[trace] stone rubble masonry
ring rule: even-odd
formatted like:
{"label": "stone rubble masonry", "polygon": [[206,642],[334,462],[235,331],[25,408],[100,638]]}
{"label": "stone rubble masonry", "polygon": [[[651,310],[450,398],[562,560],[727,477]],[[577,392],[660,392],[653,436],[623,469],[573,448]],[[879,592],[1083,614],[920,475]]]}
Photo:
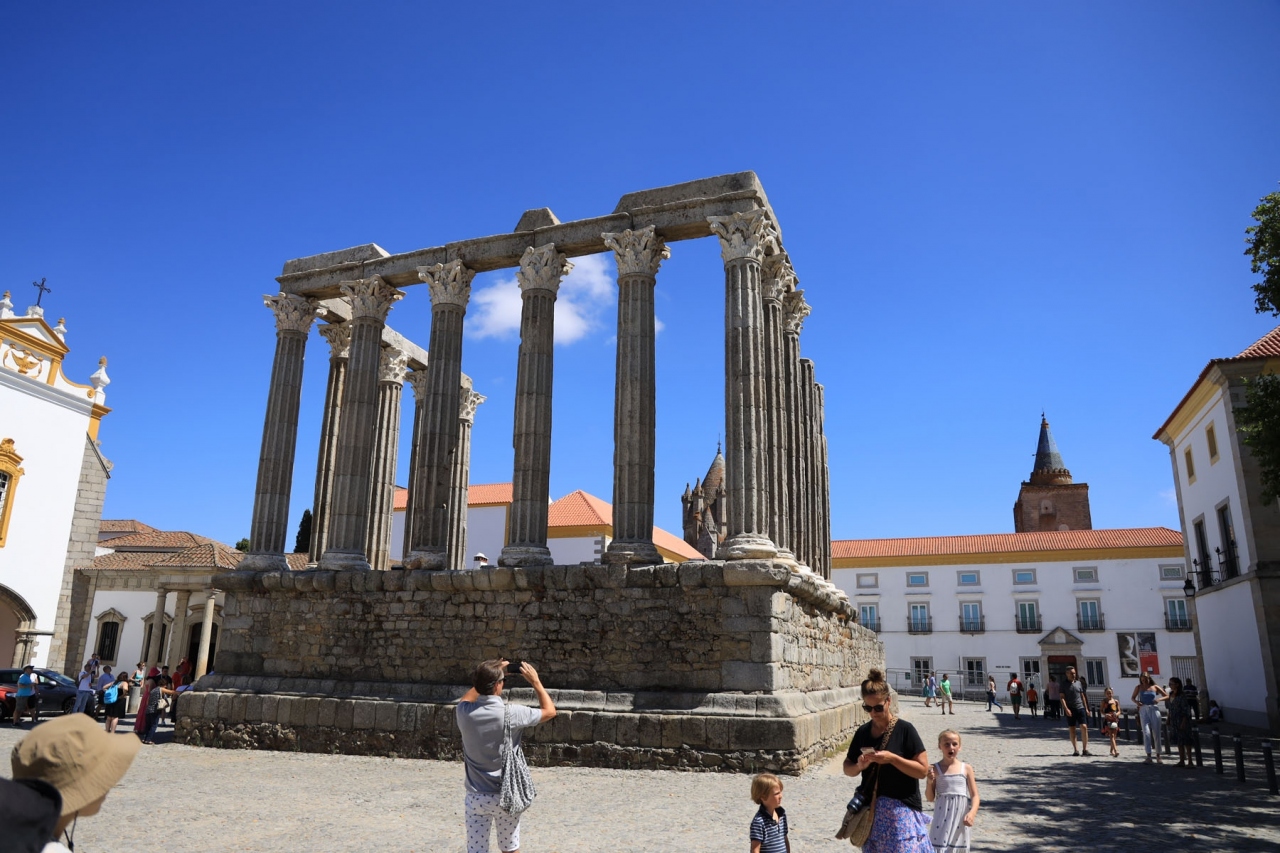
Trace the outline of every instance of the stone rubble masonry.
{"label": "stone rubble masonry", "polygon": [[[796,772],[840,745],[860,721],[858,686],[870,666],[883,666],[883,647],[875,634],[856,624],[852,606],[810,573],[795,573],[785,562],[744,560],[652,566],[594,565],[499,568],[465,572],[389,571],[232,572],[220,576],[216,585],[226,593],[216,674],[204,679],[180,704],[179,739],[194,744],[449,758],[460,753],[453,708],[478,660],[500,656],[525,658],[536,663],[561,712],[553,722],[532,732],[526,752],[534,763],[733,770],[747,753],[782,772]],[[508,691],[514,701],[532,701],[532,692],[515,684]]]}
{"label": "stone rubble masonry", "polygon": [[91,581],[75,571],[76,566],[89,565],[95,554],[106,488],[112,464],[101,455],[93,439],[86,435],[79,481],[65,557],[62,583],[48,659],[48,667],[65,674],[73,674],[82,662],[77,659],[84,646],[92,616],[91,611],[93,590]]}

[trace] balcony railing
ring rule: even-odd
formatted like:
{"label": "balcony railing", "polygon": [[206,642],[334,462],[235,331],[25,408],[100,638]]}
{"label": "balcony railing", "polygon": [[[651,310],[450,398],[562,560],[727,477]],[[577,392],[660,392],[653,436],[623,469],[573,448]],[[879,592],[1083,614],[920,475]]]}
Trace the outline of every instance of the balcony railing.
{"label": "balcony railing", "polygon": [[1020,614],[1015,616],[1015,629],[1017,633],[1040,633],[1042,630],[1042,620],[1038,615],[1033,617],[1026,617]]}
{"label": "balcony railing", "polygon": [[1167,613],[1165,615],[1165,622],[1166,630],[1171,631],[1181,631],[1183,632],[1192,630],[1191,620],[1189,615],[1174,615]]}
{"label": "balcony railing", "polygon": [[985,617],[971,618],[960,617],[960,632],[968,634],[976,634],[985,632]]}
{"label": "balcony railing", "polygon": [[878,617],[863,620],[860,620],[859,624],[860,624],[876,633],[882,632],[881,621]]}
{"label": "balcony railing", "polygon": [[1080,632],[1100,632],[1105,630],[1105,623],[1104,614],[1090,615],[1078,614],[1077,619],[1077,627]]}
{"label": "balcony railing", "polygon": [[921,618],[914,618],[908,617],[908,634],[930,634],[933,630],[931,617]]}
{"label": "balcony railing", "polygon": [[1239,575],[1239,565],[1235,542],[1232,540],[1227,542],[1226,550],[1219,548],[1215,548],[1215,554],[1217,555],[1221,576],[1225,579],[1230,579]]}

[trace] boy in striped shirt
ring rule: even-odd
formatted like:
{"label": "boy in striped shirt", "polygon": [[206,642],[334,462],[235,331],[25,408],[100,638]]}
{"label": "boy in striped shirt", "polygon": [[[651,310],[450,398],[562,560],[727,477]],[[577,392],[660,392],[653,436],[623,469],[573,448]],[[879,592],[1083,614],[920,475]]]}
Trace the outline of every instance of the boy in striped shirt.
{"label": "boy in striped shirt", "polygon": [[783,786],[779,778],[772,773],[760,773],[753,779],[751,791],[752,800],[761,806],[751,821],[750,832],[750,853],[790,853],[787,821],[785,811],[781,806]]}

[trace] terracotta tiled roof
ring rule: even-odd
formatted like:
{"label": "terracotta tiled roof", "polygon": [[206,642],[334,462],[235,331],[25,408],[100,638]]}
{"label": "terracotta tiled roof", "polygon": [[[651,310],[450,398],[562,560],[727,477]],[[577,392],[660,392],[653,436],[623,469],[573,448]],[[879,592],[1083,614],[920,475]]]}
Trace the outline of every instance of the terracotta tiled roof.
{"label": "terracotta tiled roof", "polygon": [[94,558],[88,566],[93,569],[122,569],[137,570],[147,568],[158,555],[154,552],[115,552],[101,555]]}
{"label": "terracotta tiled roof", "polygon": [[494,484],[473,484],[469,486],[468,497],[468,506],[474,506],[510,504],[513,498],[513,483],[496,483]]}
{"label": "terracotta tiled roof", "polygon": [[152,529],[148,531],[112,538],[102,545],[117,550],[147,549],[154,550],[178,550],[204,544],[217,544],[214,539],[182,531],[163,531]]}
{"label": "terracotta tiled roof", "polygon": [[131,519],[104,519],[100,521],[99,532],[108,533],[135,533],[156,532],[156,529],[139,521]]}
{"label": "terracotta tiled roof", "polygon": [[309,553],[289,553],[284,555],[288,564],[288,568],[293,571],[300,571],[306,569],[309,561]]}
{"label": "terracotta tiled roof", "polygon": [[407,509],[407,504],[408,490],[404,487],[396,486],[393,495],[393,510],[403,510]]}
{"label": "terracotta tiled roof", "polygon": [[688,560],[705,560],[704,556],[681,538],[655,526],[653,530],[653,542],[659,548],[673,553]]}
{"label": "terracotta tiled roof", "polygon": [[234,569],[245,555],[241,552],[217,542],[211,542],[184,549],[168,555],[153,555],[153,562],[149,565],[168,567],[186,567]]}
{"label": "terracotta tiled roof", "polygon": [[577,490],[553,502],[548,509],[548,527],[562,527],[591,525],[612,526],[612,505],[582,490]]}
{"label": "terracotta tiled roof", "polygon": [[1183,547],[1183,538],[1180,532],[1163,527],[1147,528],[1060,531],[885,539],[837,540],[832,543],[832,560],[852,560],[876,558],[931,557],[1052,551],[1081,551],[1122,548]]}
{"label": "terracotta tiled roof", "polygon": [[1248,347],[1230,360],[1241,359],[1280,357],[1280,325]]}

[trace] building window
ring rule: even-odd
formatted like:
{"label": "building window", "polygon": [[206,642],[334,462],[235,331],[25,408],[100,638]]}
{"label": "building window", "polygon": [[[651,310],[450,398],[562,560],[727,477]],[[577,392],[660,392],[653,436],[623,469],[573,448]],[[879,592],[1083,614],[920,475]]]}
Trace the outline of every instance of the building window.
{"label": "building window", "polygon": [[880,621],[878,617],[878,608],[876,604],[861,604],[859,610],[859,624],[875,632],[879,633],[881,629]]}
{"label": "building window", "polygon": [[1013,572],[1013,583],[1021,585],[1028,584],[1032,584],[1036,583],[1036,569],[1015,569]]}
{"label": "building window", "polygon": [[1097,582],[1098,576],[1096,567],[1079,567],[1074,569],[1074,581],[1077,583],[1088,583]]}
{"label": "building window", "polygon": [[1165,601],[1166,607],[1165,621],[1167,631],[1191,631],[1191,625],[1185,598],[1170,598]]}
{"label": "building window", "polygon": [[928,587],[928,573],[923,572],[917,573],[907,573],[907,587]]}
{"label": "building window", "polygon": [[1040,672],[1040,658],[1036,657],[1024,657],[1020,659],[1020,670],[1025,689],[1029,688],[1032,684],[1041,685]]}
{"label": "building window", "polygon": [[909,611],[908,629],[910,634],[924,634],[931,633],[931,622],[928,604],[911,604]]}
{"label": "building window", "polygon": [[1096,704],[1101,702],[1102,691],[1108,685],[1106,660],[1101,658],[1085,658],[1085,680],[1088,685],[1097,687],[1096,697],[1091,704]]}
{"label": "building window", "polygon": [[20,466],[23,458],[15,452],[13,438],[4,438],[0,443],[0,547],[5,546],[17,485],[24,471]]}
{"label": "building window", "polygon": [[1196,479],[1194,464],[1193,460],[1192,451],[1189,446],[1184,453],[1187,480],[1189,484],[1194,483]]}
{"label": "building window", "polygon": [[1239,567],[1236,552],[1236,546],[1229,504],[1225,504],[1218,508],[1219,531],[1223,544],[1218,556],[1223,579],[1235,578],[1239,573]]}
{"label": "building window", "polygon": [[1185,567],[1181,565],[1162,565],[1159,567],[1161,580],[1182,580],[1185,575]]}
{"label": "building window", "polygon": [[958,574],[958,585],[963,586],[978,586],[980,583],[980,573],[976,571],[960,571]]}
{"label": "building window", "polygon": [[929,676],[933,671],[932,657],[911,657],[913,684],[918,687],[922,687]]}
{"label": "building window", "polygon": [[984,632],[984,627],[980,602],[961,602],[960,629],[962,633],[976,634]]}
{"label": "building window", "polygon": [[[157,653],[157,659],[162,660],[166,658],[166,646],[168,639],[168,629],[173,619],[166,613],[160,628],[159,639],[160,643]],[[154,622],[154,612],[144,617],[144,637],[141,656],[145,659],[151,649],[152,633]],[[148,660],[147,663],[155,663],[155,661]]]}
{"label": "building window", "polygon": [[963,663],[965,674],[965,689],[973,688],[985,691],[986,687],[986,675],[985,658],[964,658]]}
{"label": "building window", "polygon": [[1018,633],[1039,633],[1041,629],[1041,623],[1037,601],[1018,601],[1017,606],[1015,628]]}
{"label": "building window", "polygon": [[1199,588],[1204,589],[1213,584],[1213,569],[1208,550],[1204,519],[1199,517],[1193,524],[1196,548],[1198,556],[1196,560],[1197,570],[1199,577]]}
{"label": "building window", "polygon": [[1211,422],[1206,428],[1205,432],[1211,466],[1218,461],[1219,454],[1214,426]]}
{"label": "building window", "polygon": [[127,618],[114,607],[96,616],[97,626],[97,632],[95,646],[95,652],[102,663],[115,665],[117,659],[122,628]]}
{"label": "building window", "polygon": [[1078,630],[1083,631],[1101,631],[1105,629],[1103,615],[1100,611],[1099,601],[1095,599],[1078,600]]}
{"label": "building window", "polygon": [[856,587],[860,589],[871,589],[878,588],[878,573],[860,573],[856,575]]}

